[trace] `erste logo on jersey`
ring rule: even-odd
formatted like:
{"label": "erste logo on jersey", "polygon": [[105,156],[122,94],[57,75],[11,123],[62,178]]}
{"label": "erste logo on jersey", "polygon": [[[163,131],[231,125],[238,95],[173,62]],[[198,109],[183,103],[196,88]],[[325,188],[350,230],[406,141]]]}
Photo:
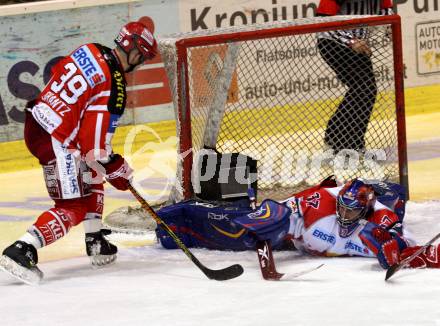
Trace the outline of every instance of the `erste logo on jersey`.
{"label": "erste logo on jersey", "polygon": [[369,251],[366,247],[362,246],[359,245],[350,240],[345,244],[344,249],[346,249],[353,250],[358,252],[362,254],[368,254],[368,250]]}
{"label": "erste logo on jersey", "polygon": [[336,243],[336,239],[335,235],[328,233],[317,228],[313,231],[312,235],[317,238],[331,244],[335,244]]}
{"label": "erste logo on jersey", "polygon": [[99,84],[100,84],[106,81],[104,74],[100,66],[97,62],[90,50],[86,45],[79,47],[72,55],[72,58],[76,65],[78,66],[82,73],[86,78],[88,83],[92,88]]}

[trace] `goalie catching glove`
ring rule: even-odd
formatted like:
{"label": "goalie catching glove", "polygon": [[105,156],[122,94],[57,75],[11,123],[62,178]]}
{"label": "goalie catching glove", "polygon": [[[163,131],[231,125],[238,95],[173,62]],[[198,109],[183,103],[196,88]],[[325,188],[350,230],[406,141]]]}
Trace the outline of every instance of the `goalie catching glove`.
{"label": "goalie catching glove", "polygon": [[121,155],[117,154],[111,154],[109,162],[105,163],[100,163],[105,170],[105,179],[117,189],[124,191],[128,189],[128,186],[131,181],[133,171],[125,159]]}

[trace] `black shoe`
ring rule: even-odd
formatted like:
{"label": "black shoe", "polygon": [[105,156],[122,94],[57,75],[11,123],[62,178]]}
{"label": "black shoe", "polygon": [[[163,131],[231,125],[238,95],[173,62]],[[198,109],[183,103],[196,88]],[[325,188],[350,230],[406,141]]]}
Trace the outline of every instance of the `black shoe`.
{"label": "black shoe", "polygon": [[102,230],[92,233],[85,233],[85,239],[87,255],[90,257],[93,266],[101,266],[109,264],[115,261],[117,252],[117,247],[109,242],[104,236],[109,234],[112,232],[109,230]]}
{"label": "black shoe", "polygon": [[15,243],[5,249],[2,256],[0,258],[0,268],[13,276],[26,283],[34,285],[40,282],[43,277],[43,273],[37,268],[38,258],[37,251],[35,247],[22,241],[16,241]]}

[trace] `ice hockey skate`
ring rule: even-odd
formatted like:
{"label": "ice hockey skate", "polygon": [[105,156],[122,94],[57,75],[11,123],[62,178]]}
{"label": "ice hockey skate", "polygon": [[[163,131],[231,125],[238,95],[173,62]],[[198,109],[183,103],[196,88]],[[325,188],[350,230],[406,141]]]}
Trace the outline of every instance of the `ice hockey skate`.
{"label": "ice hockey skate", "polygon": [[109,230],[99,230],[101,231],[91,233],[87,233],[85,238],[87,255],[90,257],[91,262],[94,267],[98,267],[107,265],[113,263],[116,259],[117,255],[117,247],[109,242],[104,236],[109,234],[112,232]]}
{"label": "ice hockey skate", "polygon": [[38,262],[38,256],[35,247],[22,241],[16,241],[15,243],[5,249],[2,256],[0,258],[0,268],[12,276],[29,285],[36,285],[43,279],[43,273],[36,265]]}

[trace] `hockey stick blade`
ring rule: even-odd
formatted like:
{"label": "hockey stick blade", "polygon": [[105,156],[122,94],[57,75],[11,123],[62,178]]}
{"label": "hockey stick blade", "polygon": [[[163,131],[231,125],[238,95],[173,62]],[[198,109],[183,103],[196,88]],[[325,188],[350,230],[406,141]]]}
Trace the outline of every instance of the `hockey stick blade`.
{"label": "hockey stick blade", "polygon": [[242,266],[238,264],[235,264],[230,266],[223,269],[217,270],[213,270],[206,267],[202,265],[203,267],[201,269],[208,278],[211,279],[219,281],[229,280],[237,277],[241,275],[244,271]]}
{"label": "hockey stick blade", "polygon": [[435,236],[424,245],[422,246],[415,252],[410,256],[404,259],[400,262],[391,266],[388,268],[386,273],[385,280],[386,281],[390,278],[398,271],[407,265],[421,253],[429,246],[439,238],[440,238],[440,233],[439,233]]}
{"label": "hockey stick blade", "polygon": [[267,240],[263,241],[258,241],[256,245],[256,250],[263,278],[266,280],[275,281],[285,281],[291,280],[314,271],[325,265],[323,264],[297,272],[293,273],[279,273],[276,269],[275,261],[273,256],[272,249],[270,241]]}
{"label": "hockey stick blade", "polygon": [[319,269],[324,266],[324,264],[320,264],[320,265],[312,267],[312,268],[305,269],[305,270],[293,273],[286,273],[282,280],[289,280],[294,279],[301,276],[312,272]]}
{"label": "hockey stick blade", "polygon": [[171,229],[157,214],[154,210],[138,192],[130,183],[128,188],[136,199],[137,199],[143,208],[147,211],[160,227],[162,227],[172,238],[177,245],[198,268],[210,279],[221,281],[235,278],[241,275],[244,271],[241,265],[235,264],[223,269],[217,270],[213,270],[208,268],[201,263],[187,247],[180,239]]}

